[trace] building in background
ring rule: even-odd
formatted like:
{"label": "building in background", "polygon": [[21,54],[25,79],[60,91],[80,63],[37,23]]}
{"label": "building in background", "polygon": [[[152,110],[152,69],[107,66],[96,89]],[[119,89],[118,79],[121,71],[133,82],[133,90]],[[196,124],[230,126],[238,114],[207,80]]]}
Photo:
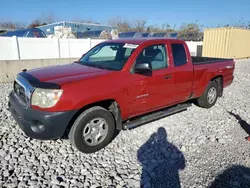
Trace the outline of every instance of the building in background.
{"label": "building in background", "polygon": [[204,34],[203,47],[202,52],[202,56],[207,57],[229,58],[235,58],[233,59],[242,58],[246,58],[250,57],[250,29],[227,27],[229,28],[211,28],[205,29]]}
{"label": "building in background", "polygon": [[55,33],[55,26],[57,29],[59,25],[60,26],[63,28],[70,28],[71,32],[74,34],[81,32],[90,31],[105,30],[111,32],[112,30],[117,28],[112,26],[99,24],[85,23],[75,22],[65,21],[61,21],[59,22],[58,22],[42,26],[36,27],[42,30],[47,34],[45,35],[54,35]]}

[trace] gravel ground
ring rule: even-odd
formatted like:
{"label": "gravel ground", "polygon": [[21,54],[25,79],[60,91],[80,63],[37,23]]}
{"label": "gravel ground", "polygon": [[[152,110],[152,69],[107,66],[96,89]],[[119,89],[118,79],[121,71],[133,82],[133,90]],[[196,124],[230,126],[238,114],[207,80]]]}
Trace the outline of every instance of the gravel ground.
{"label": "gravel ground", "polygon": [[249,109],[250,104],[248,87],[250,89],[250,60],[241,60],[237,61],[234,84],[225,89],[224,95],[213,108],[208,110],[199,108],[194,105],[186,111],[162,119],[132,130],[121,132],[109,146],[95,154],[83,154],[73,149],[67,140],[47,141],[40,141],[31,139],[24,136],[5,107],[8,93],[11,88],[11,84],[0,84],[0,90],[1,96],[0,105],[0,187],[116,187],[146,187],[185,187],[189,188],[198,187],[250,187],[250,143],[244,138],[248,135],[243,128],[249,127],[250,121]]}

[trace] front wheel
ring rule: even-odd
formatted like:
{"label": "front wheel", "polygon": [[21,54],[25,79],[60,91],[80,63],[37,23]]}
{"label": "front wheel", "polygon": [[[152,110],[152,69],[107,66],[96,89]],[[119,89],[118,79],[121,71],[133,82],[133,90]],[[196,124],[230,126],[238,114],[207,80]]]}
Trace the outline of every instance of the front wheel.
{"label": "front wheel", "polygon": [[69,133],[69,138],[74,147],[78,149],[80,151],[84,153],[92,153],[97,151],[103,148],[109,144],[112,140],[114,138],[115,130],[115,122],[113,117],[111,113],[107,110],[106,109],[99,106],[95,106],[95,107],[90,108],[79,115],[79,116],[75,121]]}
{"label": "front wheel", "polygon": [[217,82],[213,81],[210,81],[208,85],[208,86],[205,91],[201,97],[197,99],[198,106],[202,107],[203,108],[210,108],[215,105],[216,102],[218,98],[218,86]]}

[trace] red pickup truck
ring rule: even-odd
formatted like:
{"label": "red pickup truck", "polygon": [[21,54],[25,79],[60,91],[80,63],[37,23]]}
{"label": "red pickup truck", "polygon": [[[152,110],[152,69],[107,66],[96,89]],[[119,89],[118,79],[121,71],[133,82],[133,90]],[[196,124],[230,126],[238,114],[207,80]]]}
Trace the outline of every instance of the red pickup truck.
{"label": "red pickup truck", "polygon": [[77,61],[73,63],[29,70],[24,70],[18,74],[14,82],[14,88],[9,97],[9,108],[13,116],[26,135],[33,138],[44,140],[68,137],[73,145],[80,151],[86,153],[95,152],[103,148],[111,142],[120,130],[133,128],[143,124],[186,109],[193,102],[204,108],[211,108],[216,102],[217,98],[222,96],[224,88],[232,83],[235,64],[234,60],[203,57],[191,57],[188,47],[184,41],[171,39],[122,39],[104,41],[91,49]]}

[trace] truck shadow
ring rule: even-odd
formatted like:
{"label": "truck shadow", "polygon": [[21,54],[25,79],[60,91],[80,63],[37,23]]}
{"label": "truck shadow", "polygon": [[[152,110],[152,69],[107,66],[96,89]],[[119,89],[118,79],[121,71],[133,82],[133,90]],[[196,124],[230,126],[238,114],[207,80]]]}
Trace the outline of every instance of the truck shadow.
{"label": "truck shadow", "polygon": [[185,169],[185,160],[184,156],[181,151],[167,140],[167,135],[166,130],[161,126],[156,133],[153,133],[147,142],[141,146],[137,153],[137,157],[140,162],[142,166],[141,187],[145,187],[170,188],[180,188],[181,186],[179,176],[179,170]]}
{"label": "truck shadow", "polygon": [[244,188],[249,188],[250,186],[250,168],[245,167],[240,165],[234,165],[230,167],[217,176],[214,181],[210,184],[209,188],[237,188],[235,187]]}
{"label": "truck shadow", "polygon": [[238,122],[244,131],[250,136],[250,125],[238,115],[232,112],[228,111],[229,114],[235,117],[236,120],[237,118]]}

